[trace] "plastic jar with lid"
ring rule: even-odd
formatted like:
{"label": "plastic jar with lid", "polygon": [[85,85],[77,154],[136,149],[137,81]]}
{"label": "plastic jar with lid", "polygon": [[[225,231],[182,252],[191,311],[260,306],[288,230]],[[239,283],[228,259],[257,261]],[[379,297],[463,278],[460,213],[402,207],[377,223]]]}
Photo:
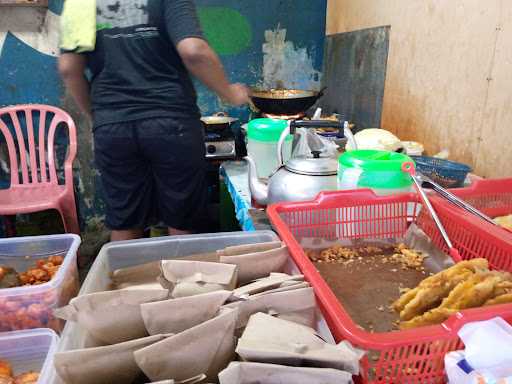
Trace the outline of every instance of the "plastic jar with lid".
{"label": "plastic jar with lid", "polygon": [[[262,118],[250,121],[248,125],[247,142],[247,151],[249,156],[253,159],[256,164],[258,177],[261,178],[267,178],[274,173],[279,166],[277,156],[277,147],[279,139],[283,131],[288,126],[288,122],[284,120]],[[291,134],[286,140],[283,146],[283,159],[285,162],[291,157],[293,138]]]}
{"label": "plastic jar with lid", "polygon": [[410,192],[414,186],[410,175],[402,170],[403,163],[414,162],[409,156],[400,153],[374,150],[355,150],[343,154],[339,157],[338,168],[338,188],[342,190],[369,188],[379,195],[385,195],[403,192]]}

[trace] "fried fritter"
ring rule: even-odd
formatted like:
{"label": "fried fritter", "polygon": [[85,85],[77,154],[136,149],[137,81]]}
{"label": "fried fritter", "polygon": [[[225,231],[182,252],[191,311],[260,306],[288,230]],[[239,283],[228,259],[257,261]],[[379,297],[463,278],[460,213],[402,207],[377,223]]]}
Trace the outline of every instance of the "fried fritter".
{"label": "fried fritter", "polygon": [[488,300],[484,303],[484,306],[489,306],[493,305],[506,304],[512,303],[512,293],[510,293],[506,294],[500,295]]}
{"label": "fried fritter", "polygon": [[453,314],[457,312],[457,310],[446,308],[435,308],[423,314],[424,315],[417,316],[411,320],[407,321],[404,321],[399,324],[399,328],[402,330],[410,329],[424,326],[440,324],[449,318]]}
{"label": "fried fritter", "polygon": [[[423,280],[416,288],[404,294],[396,301],[392,305],[396,312],[400,312],[400,316],[402,320],[409,320],[415,316],[424,312],[434,307],[436,303],[440,303],[456,285],[468,278],[473,273],[480,271],[488,271],[488,260],[480,258],[460,262],[449,268]],[[434,288],[435,291],[430,293],[423,290]]]}
{"label": "fried fritter", "polygon": [[486,273],[476,274],[464,282],[459,284],[441,304],[440,308],[448,308],[458,310],[477,307],[481,306],[493,296],[497,284],[503,280],[503,276],[501,274],[489,272],[491,273]]}

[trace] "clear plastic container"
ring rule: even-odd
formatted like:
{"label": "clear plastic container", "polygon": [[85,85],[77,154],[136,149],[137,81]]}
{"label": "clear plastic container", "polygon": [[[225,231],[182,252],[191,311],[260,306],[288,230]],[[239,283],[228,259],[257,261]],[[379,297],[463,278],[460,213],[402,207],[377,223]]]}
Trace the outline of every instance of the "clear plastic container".
{"label": "clear plastic container", "polygon": [[46,283],[39,285],[0,289],[0,332],[38,328],[50,328],[60,333],[64,323],[53,316],[53,309],[66,305],[78,292],[79,284],[76,257],[77,259],[77,251],[81,241],[79,236],[71,234],[0,239],[0,264],[13,268],[18,272],[22,272],[34,266],[38,259],[44,259],[54,255],[64,255],[64,261],[53,279]]}
{"label": "clear plastic container", "polygon": [[0,359],[11,364],[15,376],[30,371],[40,372],[38,384],[46,384],[50,383],[54,376],[53,361],[53,356],[56,351],[59,339],[55,332],[50,329],[35,329],[29,330],[11,332],[0,334]]}
{"label": "clear plastic container", "polygon": [[[279,139],[283,131],[288,125],[288,121],[265,118],[263,119],[257,119],[253,120],[248,124],[247,147],[248,156],[252,158],[256,164],[258,178],[268,178],[275,172],[278,167],[277,148]],[[283,145],[283,161],[285,162],[291,157],[293,141],[293,136],[290,135],[285,141]]]}
{"label": "clear plastic container", "polygon": [[[275,241],[279,239],[273,231],[253,231],[251,232],[235,232],[167,237],[119,242],[114,244],[107,244],[102,248],[81,288],[79,295],[108,290],[111,286],[111,274],[115,269],[129,267],[163,259],[169,259],[182,257],[195,254],[214,252],[229,246]],[[94,346],[93,342],[85,331],[74,322],[68,322],[62,334],[58,350],[65,351]],[[317,329],[319,333],[325,340],[333,343],[334,340],[321,313],[318,310],[317,323]],[[301,273],[290,257],[285,269],[285,273]],[[63,384],[59,378],[55,377],[53,384]]]}

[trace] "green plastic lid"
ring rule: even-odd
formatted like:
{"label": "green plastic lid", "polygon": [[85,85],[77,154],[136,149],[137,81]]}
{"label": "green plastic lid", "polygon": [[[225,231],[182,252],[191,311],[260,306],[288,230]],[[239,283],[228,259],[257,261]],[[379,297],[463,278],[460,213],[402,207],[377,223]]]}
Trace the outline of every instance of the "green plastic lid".
{"label": "green plastic lid", "polygon": [[340,172],[350,169],[359,169],[361,172],[357,186],[363,187],[393,189],[400,189],[410,187],[413,182],[409,174],[402,170],[402,165],[407,162],[415,162],[408,156],[400,153],[374,150],[356,150],[346,152],[339,157],[339,166]]}
{"label": "green plastic lid", "polygon": [[[248,127],[248,138],[252,140],[260,141],[265,142],[278,142],[283,130],[287,128],[288,122],[284,120],[277,119],[263,118],[255,119],[249,122]],[[289,135],[286,140],[287,141],[292,140],[293,136]]]}

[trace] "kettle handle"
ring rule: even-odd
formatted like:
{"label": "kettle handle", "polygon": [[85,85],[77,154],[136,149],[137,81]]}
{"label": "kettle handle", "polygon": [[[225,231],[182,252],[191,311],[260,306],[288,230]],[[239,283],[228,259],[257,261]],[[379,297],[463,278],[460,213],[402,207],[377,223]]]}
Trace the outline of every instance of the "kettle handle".
{"label": "kettle handle", "polygon": [[284,164],[283,148],[286,138],[291,134],[290,123],[289,121],[287,125],[287,126],[282,132],[278,142],[277,149],[277,155],[278,169],[285,165]]}

